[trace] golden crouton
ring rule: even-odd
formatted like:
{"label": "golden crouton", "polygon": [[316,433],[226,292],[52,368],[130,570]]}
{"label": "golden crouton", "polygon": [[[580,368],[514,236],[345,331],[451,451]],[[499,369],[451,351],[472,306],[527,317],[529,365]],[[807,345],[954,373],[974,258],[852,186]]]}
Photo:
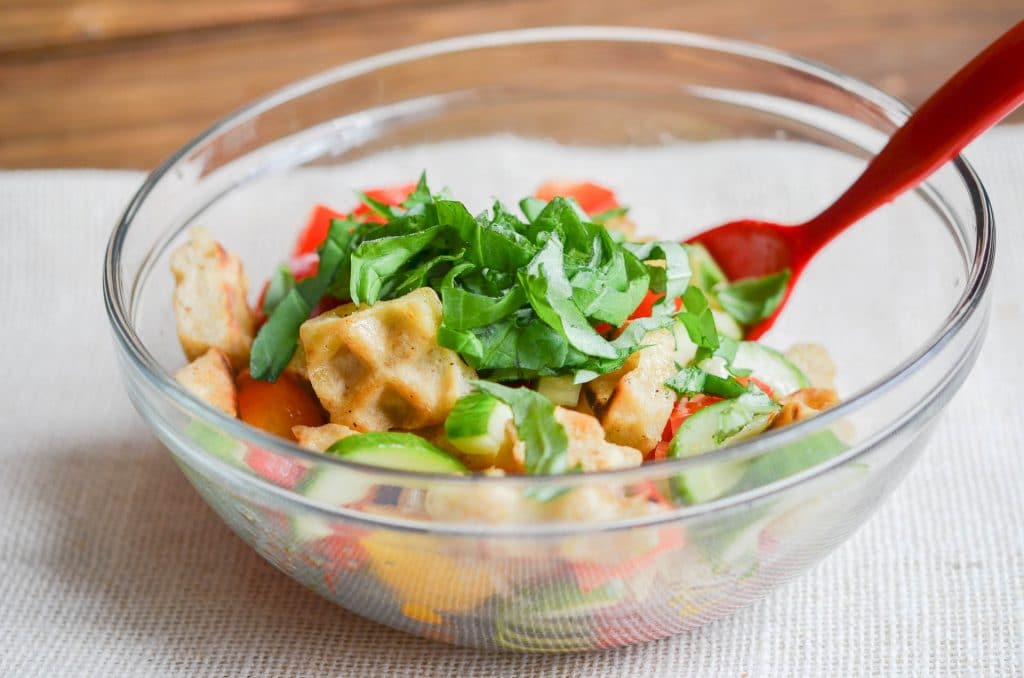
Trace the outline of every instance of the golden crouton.
{"label": "golden crouton", "polygon": [[237,391],[230,364],[224,353],[218,349],[212,348],[175,374],[175,379],[191,393],[208,404],[233,417],[237,416]]}
{"label": "golden crouton", "polygon": [[203,229],[193,229],[187,243],[175,251],[171,257],[171,269],[176,281],[173,300],[179,339],[187,357],[192,361],[211,348],[220,349],[228,358],[236,371],[248,364],[254,329],[254,320],[247,302],[247,279],[239,257],[228,252]]}
{"label": "golden crouton", "polygon": [[783,407],[772,424],[772,428],[778,428],[809,418],[834,405],[838,402],[838,395],[833,389],[805,388],[784,397],[779,401]]}
{"label": "golden crouton", "polygon": [[339,440],[357,433],[348,427],[337,424],[331,423],[316,427],[304,426],[293,426],[291,430],[299,446],[318,452],[324,452],[332,445]]}
{"label": "golden crouton", "polygon": [[477,376],[454,351],[438,345],[436,338],[441,321],[441,301],[432,289],[421,288],[397,299],[380,302],[357,311],[342,307],[303,324],[300,330],[309,379],[318,397],[333,421],[362,432],[398,429],[413,430],[443,423],[457,399],[471,390],[469,382]]}
{"label": "golden crouton", "polygon": [[[622,375],[604,406],[596,408],[609,441],[645,452],[654,448],[661,439],[662,433],[676,401],[676,396],[664,383],[678,371],[674,360],[675,340],[669,330],[657,330],[647,334],[642,342],[646,347],[634,353],[623,367]],[[596,392],[599,402],[601,394]]]}
{"label": "golden crouton", "polygon": [[568,457],[570,467],[579,464],[584,472],[609,470],[639,466],[643,461],[643,456],[639,450],[607,441],[605,431],[598,420],[592,416],[558,406],[555,411],[555,418],[565,429],[569,439]]}
{"label": "golden crouton", "polygon": [[[579,465],[584,472],[609,470],[639,466],[643,461],[643,455],[636,449],[606,441],[604,429],[595,417],[563,407],[555,407],[555,418],[565,429],[568,439],[567,461],[570,468]],[[495,460],[495,466],[506,471],[521,473],[525,468],[525,446],[518,438],[514,425],[510,420],[506,428],[506,440]],[[504,450],[509,450],[511,454],[504,454]]]}

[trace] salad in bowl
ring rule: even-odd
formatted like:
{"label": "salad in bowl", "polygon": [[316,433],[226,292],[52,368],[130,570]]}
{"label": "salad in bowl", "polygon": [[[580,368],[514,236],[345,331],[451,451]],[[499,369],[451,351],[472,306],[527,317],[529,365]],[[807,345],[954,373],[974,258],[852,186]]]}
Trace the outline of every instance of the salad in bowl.
{"label": "salad in bowl", "polygon": [[[243,263],[200,228],[173,254],[174,308],[180,342],[190,363],[175,375],[179,382],[211,407],[310,450],[358,464],[415,472],[493,476],[574,474],[621,469],[698,455],[810,417],[837,403],[832,362],[823,347],[805,343],[782,351],[744,338],[744,329],[770,316],[785,292],[787,273],[731,283],[701,245],[635,238],[636,227],[612,190],[590,182],[547,182],[512,211],[499,202],[475,216],[465,204],[429,187],[425,175],[415,184],[359,192],[359,206],[345,213],[318,204],[286,260],[270,277],[252,306]],[[464,493],[426,491],[417,518],[490,523],[579,520],[645,515],[665,507],[665,493],[676,503],[696,504],[765,484],[806,469],[845,448],[832,432],[824,445],[780,450],[767,458],[699,467],[637,493],[610,490],[525,492],[515,498],[477,488]],[[372,501],[374,490],[337,471],[289,468],[287,484],[301,493],[338,506]],[[258,455],[240,461],[280,482],[279,469]]]}

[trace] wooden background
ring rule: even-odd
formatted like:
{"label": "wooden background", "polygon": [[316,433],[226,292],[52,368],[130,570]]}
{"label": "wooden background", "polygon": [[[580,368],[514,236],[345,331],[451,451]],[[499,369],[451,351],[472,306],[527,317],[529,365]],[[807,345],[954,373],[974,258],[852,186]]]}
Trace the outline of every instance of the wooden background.
{"label": "wooden background", "polygon": [[223,114],[290,81],[358,57],[422,41],[475,32],[540,25],[580,23],[634,25],[684,29],[756,41],[825,62],[917,103],[962,63],[1024,15],[1023,0],[464,0],[0,0],[0,168],[71,166],[149,168]]}

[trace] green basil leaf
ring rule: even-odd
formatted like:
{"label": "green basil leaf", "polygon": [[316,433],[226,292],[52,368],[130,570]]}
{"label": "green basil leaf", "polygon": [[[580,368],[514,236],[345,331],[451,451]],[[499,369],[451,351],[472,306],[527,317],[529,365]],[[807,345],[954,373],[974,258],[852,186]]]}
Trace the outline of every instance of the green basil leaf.
{"label": "green basil leaf", "polygon": [[429,245],[439,232],[441,226],[434,226],[423,230],[403,235],[363,241],[351,255],[351,267],[350,294],[352,301],[358,305],[370,305],[378,301],[385,280],[400,270],[402,266]]}
{"label": "green basil leaf", "polygon": [[568,472],[568,436],[564,428],[555,418],[555,405],[538,392],[525,388],[512,388],[485,381],[474,381],[474,386],[479,390],[492,396],[505,403],[511,410],[519,439],[524,443],[524,464],[526,473],[533,475],[547,475],[562,474]]}
{"label": "green basil leaf", "polygon": [[356,193],[362,203],[366,205],[373,212],[389,221],[393,220],[399,216],[393,207],[375,199],[364,192],[356,191]]}
{"label": "green basil leaf", "polygon": [[269,317],[277,306],[290,291],[295,288],[296,282],[294,277],[288,266],[284,265],[280,265],[275,271],[270,280],[263,300],[262,309],[264,314]]}
{"label": "green basil leaf", "polygon": [[503,318],[512,314],[528,302],[522,287],[512,287],[506,294],[499,298],[473,293],[460,288],[456,283],[459,273],[472,268],[472,264],[464,264],[451,269],[441,285],[443,323],[451,329],[466,330],[494,323]]}
{"label": "green basil leaf", "polygon": [[410,212],[414,211],[417,207],[421,207],[433,203],[433,198],[427,182],[425,170],[420,176],[417,184],[415,188],[400,205]]}
{"label": "green basil leaf", "polygon": [[536,250],[521,234],[497,229],[482,220],[474,218],[462,203],[448,200],[442,200],[435,203],[438,223],[449,226],[456,232],[465,246],[467,259],[478,266],[508,272],[513,272],[530,262]]}
{"label": "green basil leaf", "polygon": [[573,299],[587,318],[617,326],[625,322],[644,298],[649,287],[648,269],[630,252],[619,247],[610,237],[609,232],[605,231],[594,241],[602,244],[602,250],[607,261],[598,268],[583,268],[572,277]]}
{"label": "green basil leaf", "polygon": [[653,260],[664,261],[664,266],[649,266],[651,291],[665,295],[652,306],[652,315],[676,314],[676,300],[684,294],[692,278],[690,265],[686,250],[680,243],[669,241],[656,241],[637,245],[627,243],[622,246],[643,261]]}
{"label": "green basil leaf", "polygon": [[331,223],[327,237],[318,250],[319,260],[317,274],[300,282],[280,301],[267,321],[260,329],[253,342],[250,358],[250,373],[254,379],[274,382],[287,365],[296,349],[301,324],[307,320],[312,310],[325,294],[348,255],[348,249],[355,237],[344,220],[336,220]]}
{"label": "green basil leaf", "polygon": [[604,358],[617,358],[617,352],[602,336],[595,331],[573,300],[573,289],[564,270],[562,242],[557,235],[552,234],[543,247],[524,270],[519,272],[519,280],[531,305],[541,320],[564,335],[569,344],[584,354]]}
{"label": "green basil leaf", "polygon": [[520,201],[519,205],[522,212],[529,222],[533,223],[542,212],[547,205],[547,201],[531,197],[527,197]]}
{"label": "green basil leaf", "polygon": [[701,393],[722,398],[737,398],[749,390],[734,378],[725,379],[709,373],[697,367],[684,367],[664,384],[683,396],[690,396]]}
{"label": "green basil leaf", "polygon": [[741,324],[748,325],[754,324],[771,316],[784,298],[791,273],[786,269],[778,273],[756,278],[749,278],[730,283],[721,283],[714,288],[713,292],[724,310]]}
{"label": "green basil leaf", "polygon": [[720,345],[720,339],[708,301],[703,292],[695,287],[689,286],[682,296],[684,308],[677,316],[684,326],[691,340],[697,345],[698,349],[694,362],[699,362],[705,358],[713,355]]}
{"label": "green basil leaf", "polygon": [[297,289],[291,289],[277,305],[273,313],[259,330],[251,347],[250,362],[250,373],[253,378],[266,381],[275,381],[291,359],[297,346],[298,330],[302,323],[308,319],[312,309]]}

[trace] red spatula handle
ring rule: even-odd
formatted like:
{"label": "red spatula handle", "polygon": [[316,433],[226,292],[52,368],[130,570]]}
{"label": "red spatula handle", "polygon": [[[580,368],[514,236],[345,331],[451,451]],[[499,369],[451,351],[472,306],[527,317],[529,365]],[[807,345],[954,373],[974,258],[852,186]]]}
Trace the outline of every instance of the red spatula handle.
{"label": "red spatula handle", "polygon": [[804,247],[817,249],[847,227],[877,207],[896,198],[906,190],[914,187],[955,156],[970,142],[1024,102],[1024,21],[1021,21],[966,65],[928,99],[893,135],[887,144],[850,188],[830,207],[805,225],[808,229]]}

